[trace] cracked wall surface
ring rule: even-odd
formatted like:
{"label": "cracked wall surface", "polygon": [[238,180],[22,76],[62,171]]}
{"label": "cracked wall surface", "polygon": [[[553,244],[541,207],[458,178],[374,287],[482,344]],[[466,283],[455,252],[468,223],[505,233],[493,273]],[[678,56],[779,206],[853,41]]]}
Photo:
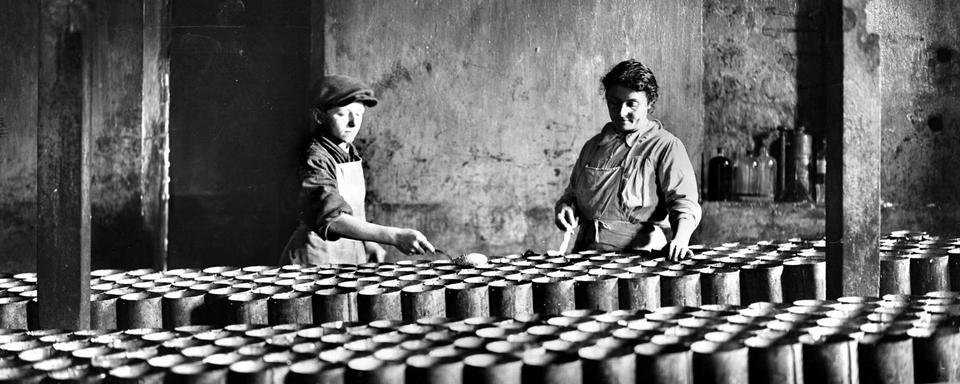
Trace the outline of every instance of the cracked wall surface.
{"label": "cracked wall surface", "polygon": [[960,205],[960,196],[955,192],[960,186],[960,101],[960,3],[952,1],[926,0],[915,1],[897,0],[874,0],[868,5],[870,27],[880,32],[882,111],[882,198],[885,203],[883,222],[884,230],[909,229],[956,236],[960,231],[960,222],[956,214]]}
{"label": "cracked wall surface", "polygon": [[365,127],[358,140],[368,169],[368,215],[380,223],[421,228],[436,246],[463,252],[498,254],[550,249],[559,246],[562,235],[553,224],[553,206],[568,181],[570,171],[582,145],[608,121],[599,81],[604,72],[622,59],[636,58],[653,68],[662,89],[655,116],[672,132],[681,138],[698,169],[702,122],[701,1],[596,0],[563,2],[522,1],[489,3],[474,1],[362,4],[352,1],[328,1],[326,5],[324,66],[327,73],[348,73],[372,82],[382,102],[365,116]]}

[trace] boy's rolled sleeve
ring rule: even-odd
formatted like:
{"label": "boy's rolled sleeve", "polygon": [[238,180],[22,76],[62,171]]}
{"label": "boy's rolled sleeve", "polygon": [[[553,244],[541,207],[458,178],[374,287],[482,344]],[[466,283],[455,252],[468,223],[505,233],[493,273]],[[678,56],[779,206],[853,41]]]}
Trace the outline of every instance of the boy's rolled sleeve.
{"label": "boy's rolled sleeve", "polygon": [[335,173],[336,166],[333,159],[320,153],[311,153],[308,158],[301,184],[302,198],[304,202],[304,222],[313,225],[312,230],[324,240],[335,240],[339,238],[335,233],[328,233],[327,229],[330,223],[334,221],[342,214],[353,214],[352,208],[339,193]]}

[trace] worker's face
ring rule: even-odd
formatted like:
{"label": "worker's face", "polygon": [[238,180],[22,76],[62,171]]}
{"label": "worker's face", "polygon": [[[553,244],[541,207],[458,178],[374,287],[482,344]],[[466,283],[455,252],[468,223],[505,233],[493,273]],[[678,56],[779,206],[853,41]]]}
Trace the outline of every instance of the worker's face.
{"label": "worker's face", "polygon": [[341,107],[335,107],[322,111],[314,112],[320,126],[320,131],[326,136],[337,143],[341,142],[352,143],[356,137],[361,125],[363,115],[365,111],[365,105],[359,102],[355,102]]}
{"label": "worker's face", "polygon": [[606,90],[605,97],[611,121],[620,129],[626,131],[632,131],[639,128],[648,121],[648,115],[650,108],[645,92],[633,90],[620,85],[616,85]]}

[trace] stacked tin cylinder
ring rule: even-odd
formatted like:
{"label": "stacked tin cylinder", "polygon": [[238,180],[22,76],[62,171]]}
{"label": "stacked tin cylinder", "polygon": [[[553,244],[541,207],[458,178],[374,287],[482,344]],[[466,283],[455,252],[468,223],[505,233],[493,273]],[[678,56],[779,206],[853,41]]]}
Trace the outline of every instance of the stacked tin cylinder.
{"label": "stacked tin cylinder", "polygon": [[934,238],[922,233],[897,232],[882,239],[881,298],[849,298],[825,302],[825,265],[822,241],[795,240],[697,249],[695,256],[676,264],[650,253],[525,254],[493,258],[488,265],[474,266],[427,260],[380,264],[186,269],[170,270],[99,270],[92,272],[91,323],[95,331],[36,330],[36,275],[30,273],[0,276],[0,328],[9,330],[0,336],[0,382],[105,380],[116,382],[322,382],[374,383],[383,382],[678,382],[893,382],[960,380],[960,368],[955,367],[960,302],[951,290],[953,275],[959,277],[960,240]]}
{"label": "stacked tin cylinder", "polygon": [[[459,318],[540,314],[555,315],[567,310],[586,309],[603,311],[653,309],[663,306],[714,304],[736,305],[758,301],[777,302],[825,298],[825,264],[822,251],[814,243],[798,241],[779,244],[763,243],[740,247],[735,245],[700,250],[695,256],[680,263],[669,263],[648,253],[615,253],[587,252],[565,255],[510,255],[493,259],[485,266],[458,265],[446,260],[401,261],[394,264],[382,264],[264,267],[212,267],[200,270],[181,269],[159,272],[148,270],[99,270],[92,272],[92,328],[97,329],[132,328],[170,328],[187,325],[318,323],[334,321],[414,320],[425,317]],[[35,329],[35,275],[23,274],[4,278],[0,292],[0,328]]]}
{"label": "stacked tin cylinder", "polygon": [[960,239],[945,239],[929,236],[924,232],[893,232],[881,241],[880,250],[881,275],[880,294],[922,294],[926,292],[960,289]]}
{"label": "stacked tin cylinder", "polygon": [[0,382],[47,382],[286,383],[721,383],[773,382],[784,383],[893,383],[960,380],[958,352],[960,304],[955,293],[938,292],[919,297],[892,294],[880,299],[845,297],[836,301],[800,300],[792,304],[754,303],[748,306],[717,305],[661,307],[652,311],[614,311],[570,310],[556,316],[478,317],[461,320],[429,317],[413,322],[380,320],[367,323],[334,322],[318,325],[296,324],[275,325],[185,326],[170,330],[145,328],[116,331],[5,331],[0,336]]}

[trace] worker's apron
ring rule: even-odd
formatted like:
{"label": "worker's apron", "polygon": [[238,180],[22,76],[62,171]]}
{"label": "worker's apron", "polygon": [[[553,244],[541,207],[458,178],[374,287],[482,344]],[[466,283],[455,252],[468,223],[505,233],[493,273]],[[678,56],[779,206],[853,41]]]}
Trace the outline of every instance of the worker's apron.
{"label": "worker's apron", "polygon": [[[656,183],[656,173],[642,169],[638,172],[636,181],[627,179],[624,172],[625,167],[653,167],[649,159],[640,158],[640,143],[632,147],[620,166],[609,168],[598,168],[586,166],[579,172],[575,185],[575,193],[578,209],[581,216],[580,230],[574,248],[574,252],[585,250],[617,251],[626,249],[655,250],[662,249],[667,243],[663,230],[658,226],[649,222],[632,222],[621,197],[625,185],[629,181],[631,190],[629,195],[641,201],[630,201],[631,205],[640,206],[651,203],[649,183]],[[649,180],[642,179],[649,176]]]}
{"label": "worker's apron", "polygon": [[[289,240],[282,254],[281,264],[334,264],[338,263],[359,264],[367,262],[367,255],[362,241],[343,238],[333,241],[322,240],[317,233],[309,229],[305,223],[301,223]],[[355,161],[336,164],[336,177],[338,192],[352,208],[354,217],[365,220],[365,183],[361,161]]]}

